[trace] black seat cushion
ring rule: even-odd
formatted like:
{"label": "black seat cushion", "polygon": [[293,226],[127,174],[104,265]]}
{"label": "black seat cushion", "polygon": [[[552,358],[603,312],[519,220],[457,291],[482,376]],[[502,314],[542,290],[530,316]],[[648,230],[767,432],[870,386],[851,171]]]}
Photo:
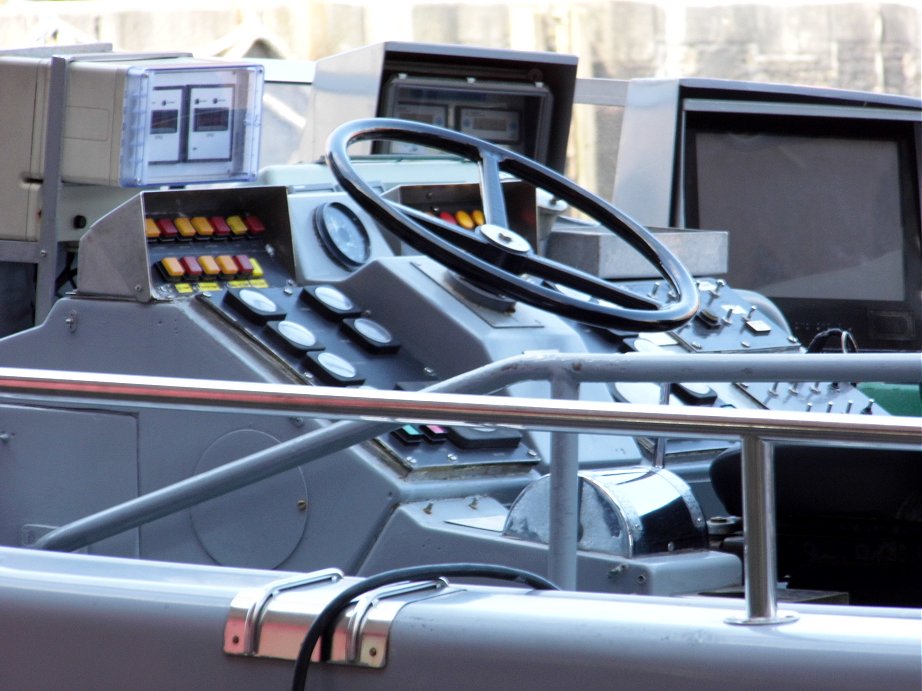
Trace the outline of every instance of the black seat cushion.
{"label": "black seat cushion", "polygon": [[[775,466],[776,508],[778,515],[804,516],[837,514],[841,515],[886,517],[901,520],[922,521],[922,515],[918,515],[922,501],[922,450],[886,449],[788,444],[777,444],[774,452]],[[721,453],[710,465],[710,475],[713,489],[730,514],[740,516],[742,511],[740,450],[738,444]]]}

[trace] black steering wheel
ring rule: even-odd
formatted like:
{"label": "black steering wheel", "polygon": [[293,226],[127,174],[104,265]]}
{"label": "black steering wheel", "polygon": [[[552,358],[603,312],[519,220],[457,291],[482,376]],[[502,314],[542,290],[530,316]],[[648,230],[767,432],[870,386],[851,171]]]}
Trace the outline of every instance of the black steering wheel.
{"label": "black steering wheel", "polygon": [[[693,317],[698,307],[698,293],[694,279],[680,261],[641,224],[560,174],[528,158],[485,141],[451,130],[412,121],[381,118],[351,121],[335,129],[327,142],[327,164],[345,191],[381,225],[414,248],[476,284],[506,296],[590,325],[629,331],[673,330]],[[670,286],[665,304],[627,291],[593,275],[535,254],[528,241],[509,229],[500,173],[505,172],[548,192],[601,223],[649,260]],[[353,143],[372,140],[409,142],[455,154],[478,164],[485,223],[472,232],[385,199],[361,178],[346,151]],[[564,293],[553,285],[573,289]]]}

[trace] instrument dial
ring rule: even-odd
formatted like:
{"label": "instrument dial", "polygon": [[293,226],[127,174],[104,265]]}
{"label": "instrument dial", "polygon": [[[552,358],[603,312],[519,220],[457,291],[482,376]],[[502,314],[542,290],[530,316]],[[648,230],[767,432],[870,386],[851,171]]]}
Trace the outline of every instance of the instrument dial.
{"label": "instrument dial", "polygon": [[318,207],[315,213],[315,225],[317,233],[325,250],[332,259],[347,269],[353,269],[365,263],[370,255],[370,242],[368,233],[358,216],[344,204],[337,202],[330,202]]}

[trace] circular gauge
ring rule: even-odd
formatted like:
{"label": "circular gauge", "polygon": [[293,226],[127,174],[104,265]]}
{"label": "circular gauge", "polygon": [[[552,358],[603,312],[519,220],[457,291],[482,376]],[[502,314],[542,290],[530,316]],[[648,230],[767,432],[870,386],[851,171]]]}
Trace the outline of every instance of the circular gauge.
{"label": "circular gauge", "polygon": [[331,258],[346,268],[352,269],[364,264],[370,256],[370,241],[366,229],[356,214],[344,204],[337,202],[329,202],[317,208],[315,212],[315,226],[322,245]]}

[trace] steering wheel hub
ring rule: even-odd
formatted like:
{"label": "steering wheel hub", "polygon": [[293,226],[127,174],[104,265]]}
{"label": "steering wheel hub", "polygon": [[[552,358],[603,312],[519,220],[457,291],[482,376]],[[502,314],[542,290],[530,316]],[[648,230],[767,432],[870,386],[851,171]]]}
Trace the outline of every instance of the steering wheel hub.
{"label": "steering wheel hub", "polygon": [[487,240],[497,247],[509,252],[524,254],[532,251],[531,244],[524,237],[509,229],[491,223],[487,223],[478,227],[477,231],[481,233]]}

